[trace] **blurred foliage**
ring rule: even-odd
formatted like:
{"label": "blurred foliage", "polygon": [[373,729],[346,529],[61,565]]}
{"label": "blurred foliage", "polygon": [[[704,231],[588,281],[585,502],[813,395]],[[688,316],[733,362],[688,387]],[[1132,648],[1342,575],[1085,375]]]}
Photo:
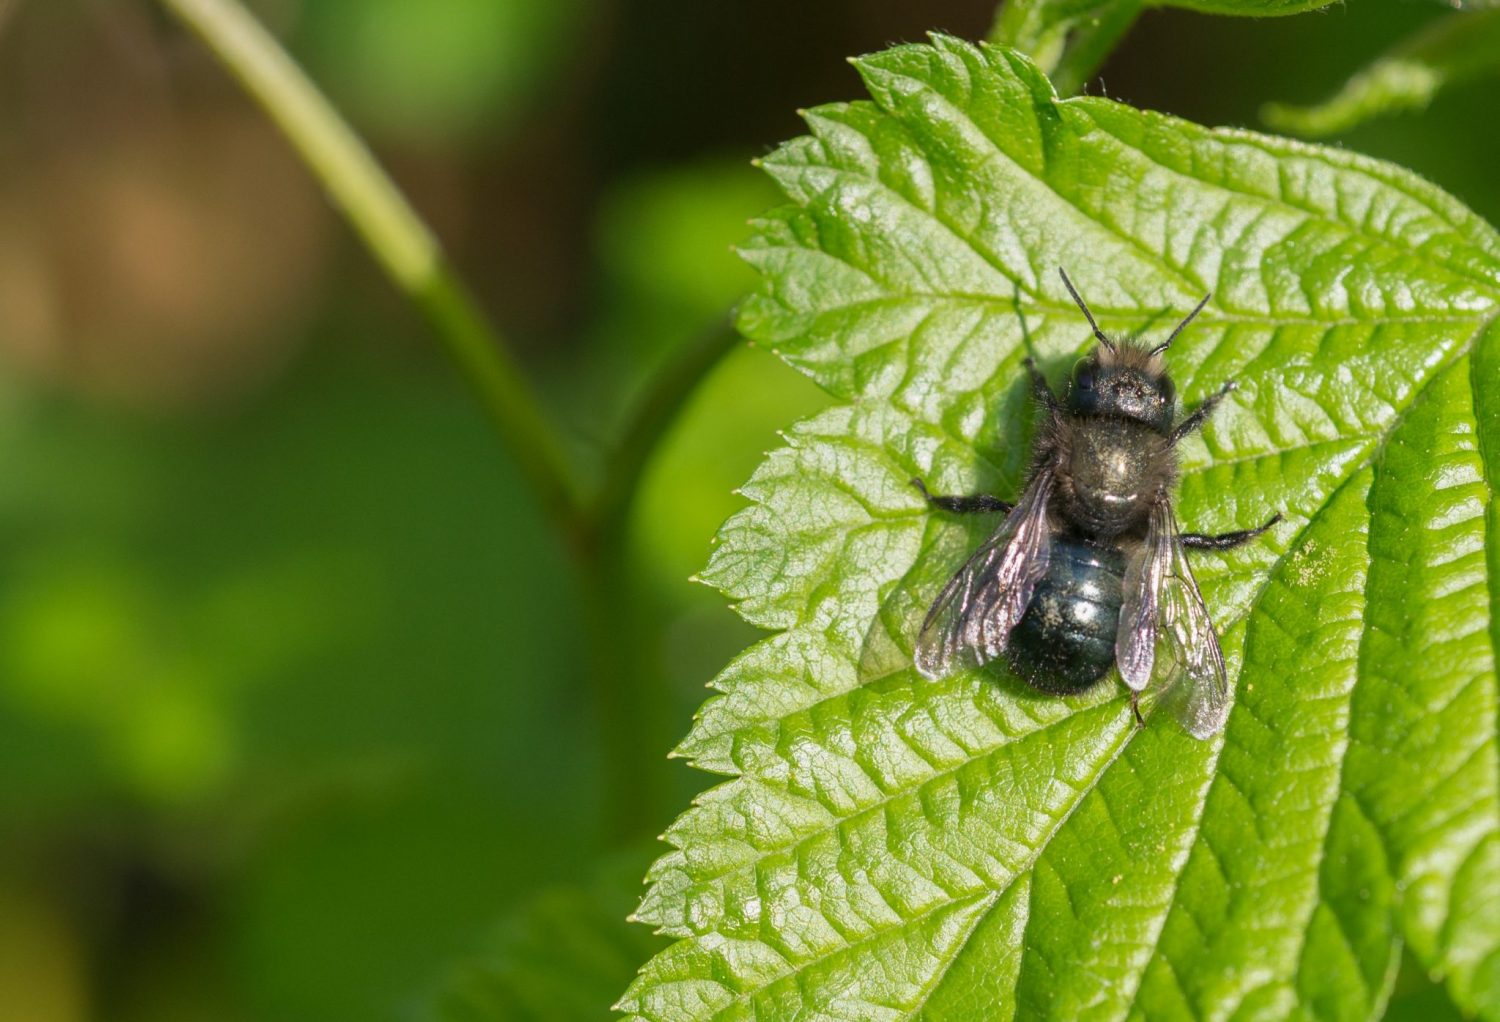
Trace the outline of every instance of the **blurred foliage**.
{"label": "blurred foliage", "polygon": [[[590,945],[565,919],[573,906],[610,932],[640,873],[614,873],[620,894],[594,900],[603,763],[576,636],[578,584],[471,400],[336,226],[280,140],[192,42],[168,29],[147,3],[0,3],[0,551],[0,991],[0,1020],[366,1020],[416,1017],[457,961],[511,955],[531,937],[495,935],[495,920],[537,914]],[[994,14],[991,2],[704,5],[693,0],[259,0],[254,4],[388,159],[522,345],[580,452],[597,462],[657,366],[723,318],[750,278],[729,250],[771,196],[747,162],[792,129],[792,107],[849,96],[856,80],[836,58],[940,26],[974,37]],[[629,677],[649,680],[676,737],[710,678],[750,634],[709,590],[688,581],[776,430],[822,407],[825,398],[761,349],[735,348],[689,400],[647,474],[626,537],[640,642]],[[1251,123],[1266,96],[1317,97],[1440,12],[1425,5],[1354,6],[1307,18],[1252,23],[1149,12],[1104,70],[1110,94],[1212,122]],[[1500,139],[1479,131],[1491,98],[1475,86],[1454,89],[1424,115],[1359,127],[1347,144],[1412,165],[1496,220]],[[1422,1003],[1432,990],[1415,971],[1392,1004]],[[700,781],[673,768],[679,805]]]}
{"label": "blurred foliage", "polygon": [[597,12],[591,0],[424,0],[306,0],[299,6],[292,43],[319,72],[327,88],[359,122],[382,134],[433,140],[501,135],[523,114],[528,100],[543,89],[567,87],[563,74],[567,60],[576,54],[582,32]]}
{"label": "blurred foliage", "polygon": [[1442,91],[1450,86],[1500,75],[1500,7],[1457,14],[1433,22],[1351,76],[1335,95],[1315,105],[1304,107],[1273,103],[1263,107],[1262,118],[1275,130],[1316,137],[1341,133],[1378,116],[1423,109]]}
{"label": "blurred foliage", "polygon": [[597,256],[602,279],[600,315],[590,329],[599,350],[600,371],[614,389],[629,395],[654,374],[663,359],[697,332],[713,327],[750,286],[754,276],[731,250],[744,237],[746,222],[775,198],[763,179],[744,160],[709,160],[685,166],[666,168],[629,177],[604,195],[597,223]]}
{"label": "blurred foliage", "polygon": [[[0,458],[8,482],[1,507],[12,569],[0,582],[0,634],[4,634],[0,769],[29,783],[1,788],[8,842],[52,855],[101,828],[121,827],[120,868],[172,875],[179,855],[195,861],[227,922],[222,949],[242,961],[250,999],[278,1018],[353,1017],[393,1002],[463,946],[453,936],[482,925],[494,900],[521,893],[547,870],[578,862],[590,831],[588,734],[564,711],[580,669],[565,636],[572,602],[568,572],[468,400],[448,378],[418,364],[402,372],[343,347],[308,364],[270,400],[221,424],[201,422],[193,429],[46,400],[10,413]],[[530,582],[496,592],[489,580],[510,575]],[[548,797],[548,784],[572,790],[569,803]],[[523,846],[512,840],[517,827],[535,835]]]}
{"label": "blurred foliage", "polygon": [[[731,307],[749,287],[754,276],[731,250],[745,235],[746,223],[774,197],[759,174],[744,161],[707,159],[687,165],[637,173],[623,179],[602,196],[594,236],[597,272],[596,308],[584,332],[590,358],[583,366],[556,367],[551,379],[553,403],[569,409],[585,458],[597,458],[613,447],[647,384],[676,351],[708,332],[726,329]],[[788,422],[770,415],[786,407],[779,401],[756,420],[768,432]],[[751,406],[762,403],[764,392],[747,393]],[[695,559],[679,575],[683,578],[698,566]],[[801,393],[812,396],[817,390],[809,384]],[[711,535],[716,522],[699,539]]]}
{"label": "blurred foliage", "polygon": [[[596,450],[606,448],[648,382],[674,352],[706,332],[727,329],[731,309],[753,282],[754,274],[732,249],[745,238],[748,221],[775,200],[774,188],[746,161],[710,160],[631,177],[605,195],[598,222],[601,309],[590,329],[592,381],[581,387],[573,376],[557,377],[570,386],[557,399],[578,403],[574,420],[593,428]],[[675,600],[719,608],[720,599],[682,584],[703,565],[709,537],[743,501],[734,494],[780,428],[826,405],[822,392],[810,382],[788,374],[777,360],[741,342],[699,385],[655,453],[633,512],[629,542],[643,580],[658,579]]]}
{"label": "blurred foliage", "polygon": [[1179,7],[1207,13],[1240,17],[1277,17],[1298,14],[1325,6],[1332,0],[1121,0],[1026,0],[1001,4],[987,40],[991,43],[1016,49],[1030,56],[1047,75],[1054,89],[1062,96],[1072,96],[1097,73],[1098,67],[1141,13],[1149,7]]}
{"label": "blurred foliage", "polygon": [[[27,861],[85,859],[148,894],[21,920],[53,919],[75,983],[90,953],[81,933],[142,944],[122,979],[95,991],[100,1004],[121,1018],[200,1017],[211,1004],[238,1004],[253,1017],[314,1020],[390,1017],[393,1006],[418,1004],[446,964],[470,950],[503,904],[586,865],[595,840],[597,753],[581,683],[571,572],[461,385],[430,359],[370,339],[418,332],[416,322],[354,306],[336,290],[312,350],[268,392],[218,417],[93,402],[18,383],[0,404],[1,520],[7,521],[11,569],[0,583],[0,768],[28,782],[0,788],[0,824]],[[713,162],[631,177],[605,199],[599,232],[600,304],[586,342],[600,406],[624,415],[652,365],[726,313],[749,276],[729,248],[767,194],[748,164]],[[718,368],[684,413],[643,487],[637,542],[656,662],[677,666],[676,732],[715,666],[744,640],[712,594],[688,583],[717,524],[739,504],[731,492],[785,423],[818,404],[812,385],[789,386],[770,357],[744,348]],[[138,913],[185,901],[192,919],[139,932]],[[77,996],[36,969],[19,989],[40,998]],[[59,898],[74,874],[47,867],[27,884]],[[580,377],[558,370],[551,382],[566,406]]]}
{"label": "blurred foliage", "polygon": [[626,920],[635,903],[639,879],[649,863],[651,849],[642,848],[608,859],[587,881],[546,889],[528,900],[514,915],[503,921],[479,955],[457,967],[434,1005],[435,1022],[488,1022],[497,1018],[546,1022],[591,1022],[601,1017],[601,1005],[608,1005],[644,959],[659,949],[664,942]]}

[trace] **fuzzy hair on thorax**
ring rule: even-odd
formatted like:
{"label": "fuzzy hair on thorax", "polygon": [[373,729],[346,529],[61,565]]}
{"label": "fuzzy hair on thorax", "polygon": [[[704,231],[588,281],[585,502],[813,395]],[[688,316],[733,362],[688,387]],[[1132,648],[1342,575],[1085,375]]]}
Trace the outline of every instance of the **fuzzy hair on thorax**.
{"label": "fuzzy hair on thorax", "polygon": [[1099,344],[1096,349],[1096,357],[1101,370],[1133,370],[1156,378],[1166,374],[1165,362],[1160,351],[1134,338],[1111,339],[1111,344]]}

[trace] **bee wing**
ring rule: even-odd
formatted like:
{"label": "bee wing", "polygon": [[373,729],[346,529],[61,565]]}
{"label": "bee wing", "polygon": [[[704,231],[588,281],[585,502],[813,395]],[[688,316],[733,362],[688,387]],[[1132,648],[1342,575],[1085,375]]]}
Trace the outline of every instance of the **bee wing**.
{"label": "bee wing", "polygon": [[1146,540],[1130,559],[1123,582],[1122,602],[1116,641],[1116,661],[1123,680],[1136,693],[1145,689],[1152,675],[1158,638],[1163,590],[1171,572],[1176,531],[1169,503],[1163,498],[1152,507]]}
{"label": "bee wing", "polygon": [[1163,687],[1174,712],[1189,733],[1201,739],[1210,737],[1223,727],[1229,707],[1227,673],[1222,654],[1209,614],[1180,542],[1170,502],[1164,499],[1153,507],[1146,539],[1127,569],[1115,652],[1122,677],[1133,691],[1143,690],[1151,679],[1159,636],[1164,632],[1172,662]]}
{"label": "bee wing", "polygon": [[916,642],[915,661],[918,672],[930,679],[942,678],[959,662],[975,667],[996,657],[1005,647],[1010,631],[1020,619],[1030,601],[1036,585],[1046,572],[1050,554],[1050,532],[1046,511],[1054,484],[1052,473],[1044,469],[1036,472],[1016,505],[991,536],[953,576],[935,600],[924,621]]}
{"label": "bee wing", "polygon": [[1208,739],[1223,728],[1230,706],[1227,673],[1223,655],[1207,609],[1172,522],[1171,536],[1172,568],[1163,603],[1161,618],[1175,662],[1174,673],[1183,675],[1169,680],[1168,695],[1174,712],[1186,730],[1197,739]]}

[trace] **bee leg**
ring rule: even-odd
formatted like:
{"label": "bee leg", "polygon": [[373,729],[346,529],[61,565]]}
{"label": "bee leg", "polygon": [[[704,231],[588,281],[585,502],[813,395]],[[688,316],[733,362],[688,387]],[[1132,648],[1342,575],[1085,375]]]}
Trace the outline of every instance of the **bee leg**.
{"label": "bee leg", "polygon": [[1137,729],[1144,728],[1145,722],[1139,707],[1139,693],[1131,689],[1130,694],[1130,699],[1131,709],[1135,719]]}
{"label": "bee leg", "polygon": [[1281,520],[1281,514],[1277,513],[1262,525],[1252,529],[1229,532],[1215,535],[1196,533],[1181,533],[1178,538],[1184,548],[1204,550],[1225,550],[1240,546],[1256,538],[1271,528]]}
{"label": "bee leg", "polygon": [[931,507],[959,514],[1009,512],[1014,508],[1014,504],[986,494],[962,496],[933,495],[928,491],[924,482],[919,476],[910,481],[921,493]]}
{"label": "bee leg", "polygon": [[1033,393],[1039,404],[1048,409],[1055,412],[1060,410],[1059,402],[1050,385],[1031,357],[1027,357],[1023,364],[1031,378]]}
{"label": "bee leg", "polygon": [[1171,441],[1174,445],[1204,424],[1220,402],[1237,387],[1237,383],[1231,380],[1204,401],[1176,427],[1171,437]]}

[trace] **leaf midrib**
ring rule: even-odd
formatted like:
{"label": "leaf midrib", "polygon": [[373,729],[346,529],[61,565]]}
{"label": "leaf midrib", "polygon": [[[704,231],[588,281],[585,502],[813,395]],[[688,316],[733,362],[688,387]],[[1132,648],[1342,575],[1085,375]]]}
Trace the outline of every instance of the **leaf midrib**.
{"label": "leaf midrib", "polygon": [[[1480,310],[1445,313],[1439,310],[1416,313],[1384,313],[1368,316],[1311,316],[1276,313],[1239,313],[1227,311],[1218,306],[1209,306],[1195,321],[1195,328],[1221,323],[1272,329],[1283,327],[1364,327],[1373,329],[1390,324],[1411,324],[1434,325],[1487,321],[1493,307]],[[818,317],[869,307],[889,306],[920,302],[932,305],[944,303],[992,306],[1021,315],[1080,319],[1080,330],[1085,330],[1076,306],[1035,298],[1026,302],[1018,302],[1012,297],[980,292],[892,289],[891,293],[820,306],[817,310],[806,312],[792,309],[793,315]],[[1125,325],[1121,333],[1128,335],[1132,332],[1128,324],[1141,322],[1142,310],[1121,310],[1097,307],[1091,301],[1090,310],[1102,326],[1113,320]],[[818,254],[852,268],[858,268],[838,256],[819,250]],[[810,251],[794,244],[780,247],[801,253]],[[1491,297],[1500,302],[1500,287],[1492,286]],[[759,297],[771,301],[780,301],[773,296],[762,293]],[[824,386],[829,392],[841,397],[845,396]]]}

